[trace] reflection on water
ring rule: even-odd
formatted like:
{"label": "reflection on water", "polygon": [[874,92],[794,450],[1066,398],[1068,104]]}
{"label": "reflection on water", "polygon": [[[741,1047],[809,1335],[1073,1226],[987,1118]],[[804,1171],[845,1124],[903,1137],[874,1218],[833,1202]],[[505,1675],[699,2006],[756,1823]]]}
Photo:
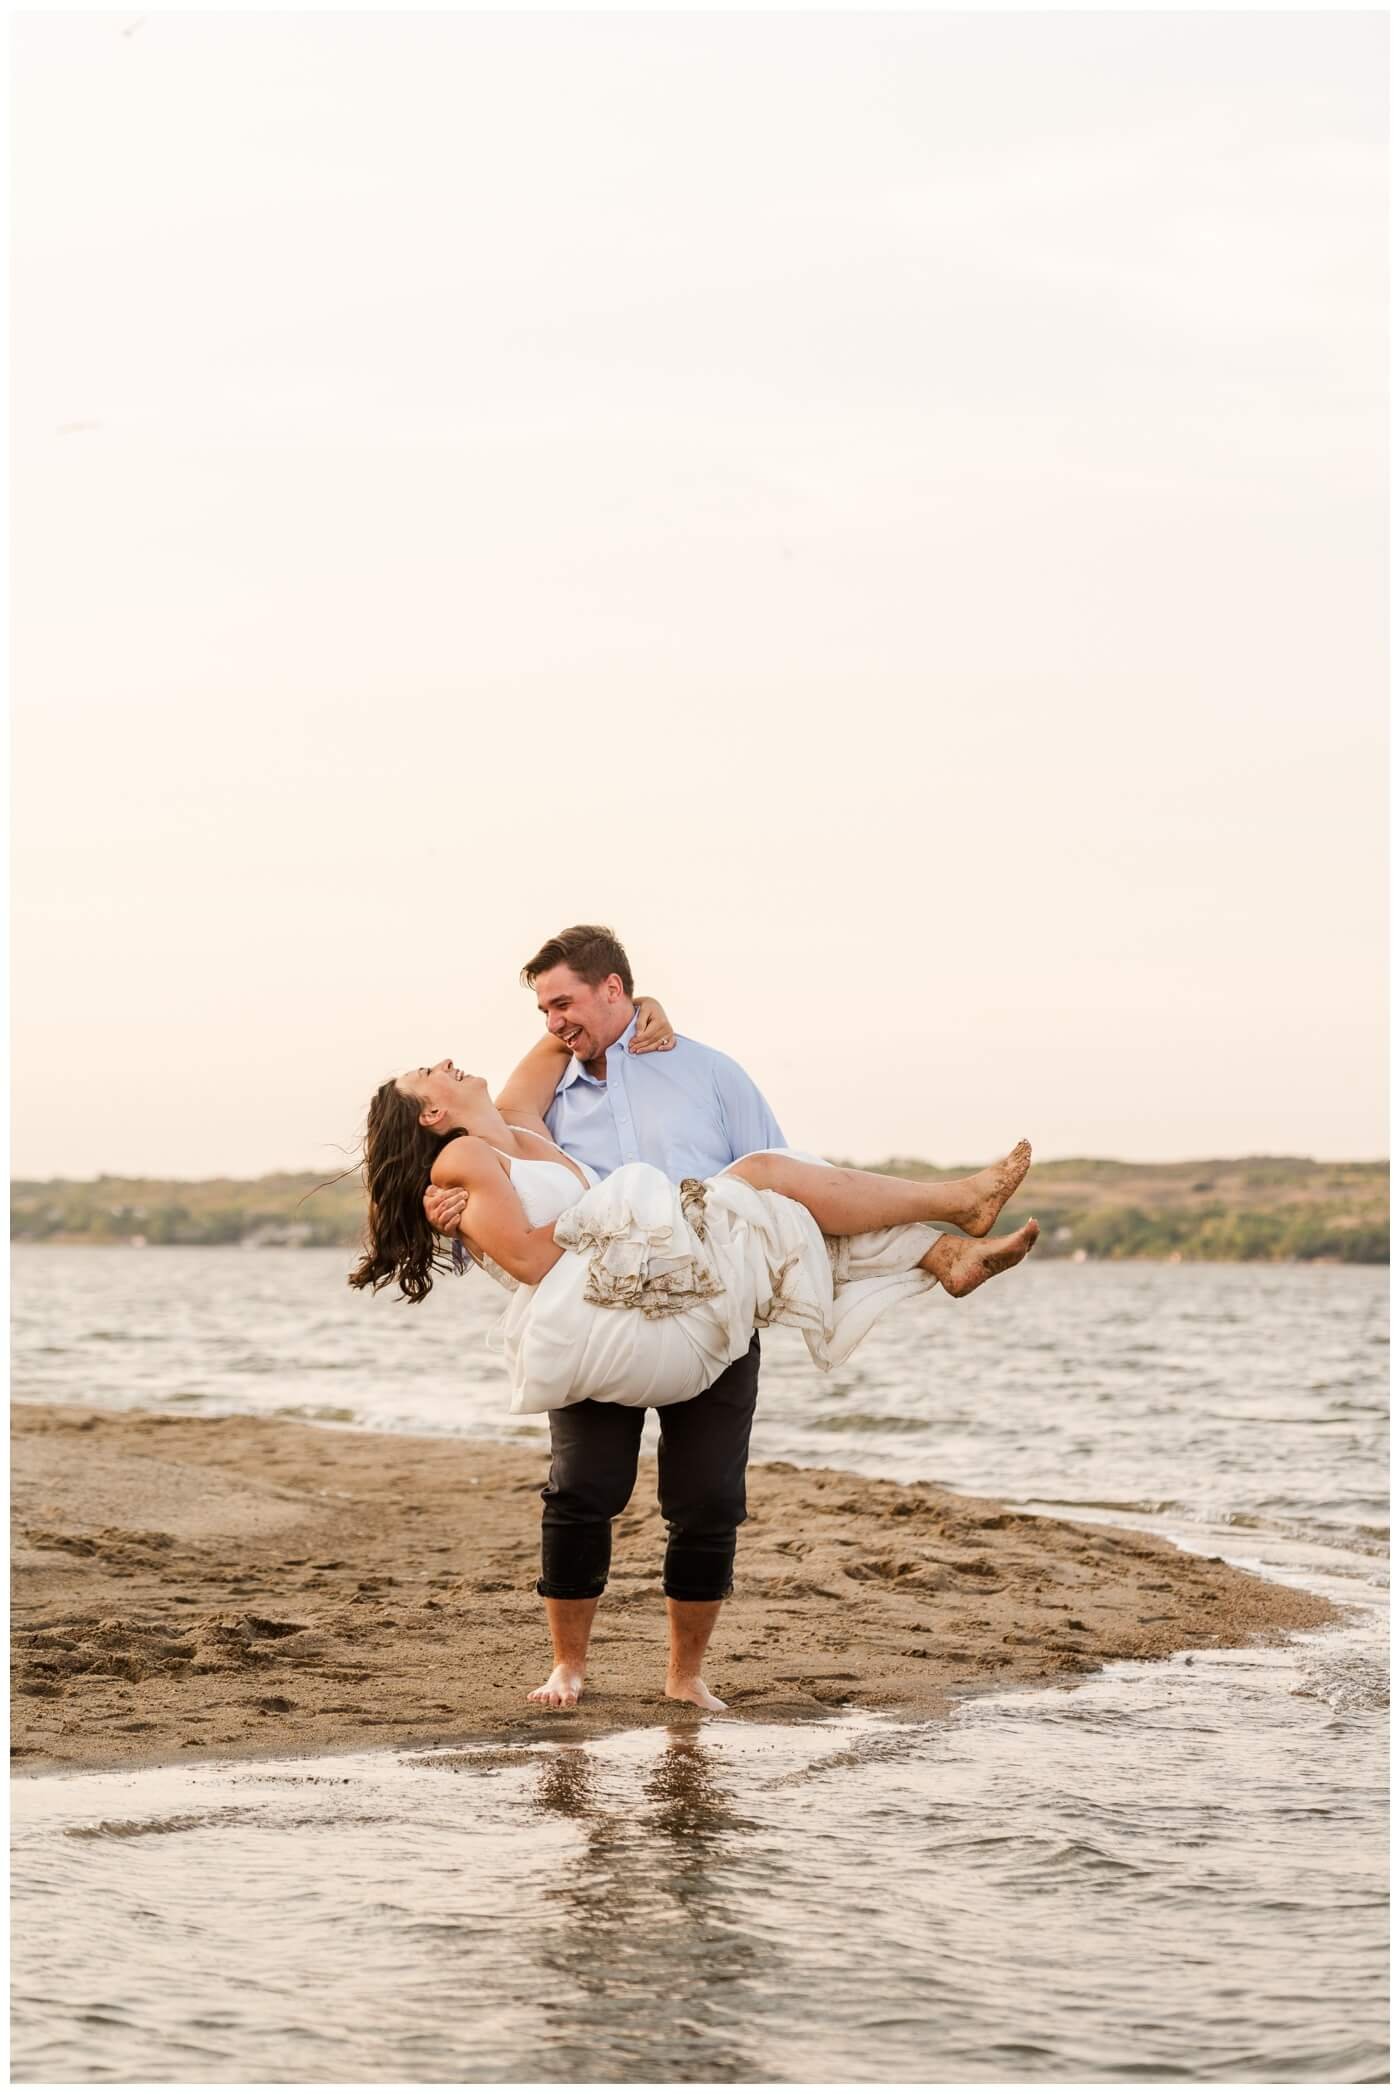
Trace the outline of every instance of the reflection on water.
{"label": "reflection on water", "polygon": [[[710,2005],[717,1991],[732,1994],[772,1960],[740,1932],[725,1887],[742,1836],[757,1829],[736,1812],[716,1755],[694,1730],[672,1730],[642,1775],[639,1794],[625,1802],[608,1802],[593,1753],[582,1747],[559,1747],[544,1757],[533,1788],[536,1809],[576,1822],[584,1841],[564,1873],[534,1951],[552,1981],[545,2007],[553,2076],[574,2082],[598,2078],[601,2057],[612,2061],[613,2075],[639,2081],[725,2082],[763,2078],[758,2059],[735,2028],[715,2024]],[[628,2007],[641,2004],[646,2012],[629,2017]]]}

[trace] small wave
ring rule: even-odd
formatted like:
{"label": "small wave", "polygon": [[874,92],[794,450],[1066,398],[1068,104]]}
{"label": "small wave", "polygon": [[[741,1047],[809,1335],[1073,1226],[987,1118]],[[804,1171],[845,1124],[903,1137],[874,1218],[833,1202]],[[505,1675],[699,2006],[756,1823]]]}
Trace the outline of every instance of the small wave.
{"label": "small wave", "polygon": [[1053,1846],[1046,1844],[1042,1852],[1029,1855],[1014,1873],[1027,1878],[1045,1875],[1060,1879],[1081,1875],[1107,1879],[1149,1878],[1154,1874],[1156,1865],[1151,1860],[1136,1861],[1126,1856],[1111,1853],[1087,1840],[1070,1837]]}
{"label": "small wave", "polygon": [[1345,1417],[1275,1414],[1248,1411],[1238,1412],[1221,1412],[1209,1411],[1201,1414],[1212,1422],[1240,1423],[1251,1426],[1267,1424],[1275,1427],[1294,1428],[1326,1428],[1334,1430],[1355,1430]]}
{"label": "small wave", "polygon": [[274,1417],[299,1420],[305,1422],[356,1423],[359,1415],[352,1409],[342,1406],[304,1404],[277,1407],[270,1414]]}
{"label": "small wave", "polygon": [[920,1434],[928,1432],[929,1420],[925,1417],[907,1417],[851,1412],[823,1414],[811,1421],[811,1430],[835,1433],[872,1432],[911,1434]]}
{"label": "small wave", "polygon": [[1366,1557],[1386,1557],[1389,1553],[1389,1530],[1351,1522],[1329,1523],[1320,1519],[1302,1520],[1287,1516],[1284,1506],[1259,1514],[1206,1506],[1194,1508],[1194,1516],[1203,1522],[1355,1553]]}
{"label": "small wave", "polygon": [[127,1839],[183,1832],[245,1819],[251,1814],[249,1807],[229,1806],[209,1811],[177,1814],[161,1818],[138,1820],[103,1819],[94,1824],[69,1827],[64,1833],[67,1838],[81,1840]]}
{"label": "small wave", "polygon": [[1072,1511],[1087,1510],[1098,1510],[1140,1515],[1161,1515],[1187,1512],[1189,1508],[1178,1500],[1119,1500],[1095,1499],[1079,1500],[1057,1497],[1052,1500],[1026,1499],[1025,1504],[1051,1503],[1058,1508]]}
{"label": "small wave", "polygon": [[1303,1665],[1301,1683],[1292,1690],[1295,1696],[1323,1701],[1340,1715],[1388,1709],[1390,1700],[1388,1668],[1384,1661],[1359,1652],[1343,1652],[1332,1656],[1315,1658]]}

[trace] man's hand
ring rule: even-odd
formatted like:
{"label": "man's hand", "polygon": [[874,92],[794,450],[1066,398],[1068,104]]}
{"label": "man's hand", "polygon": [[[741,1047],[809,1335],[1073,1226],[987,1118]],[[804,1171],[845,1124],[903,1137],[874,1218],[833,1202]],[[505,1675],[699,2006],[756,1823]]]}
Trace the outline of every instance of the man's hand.
{"label": "man's hand", "polygon": [[456,1234],[467,1200],[467,1194],[459,1188],[444,1188],[430,1185],[424,1196],[424,1209],[430,1225],[437,1233],[450,1236]]}
{"label": "man's hand", "polygon": [[637,1023],[628,1051],[635,1054],[671,1050],[675,1044],[675,1034],[665,1011],[657,1000],[648,996],[639,996],[634,999],[637,1016]]}

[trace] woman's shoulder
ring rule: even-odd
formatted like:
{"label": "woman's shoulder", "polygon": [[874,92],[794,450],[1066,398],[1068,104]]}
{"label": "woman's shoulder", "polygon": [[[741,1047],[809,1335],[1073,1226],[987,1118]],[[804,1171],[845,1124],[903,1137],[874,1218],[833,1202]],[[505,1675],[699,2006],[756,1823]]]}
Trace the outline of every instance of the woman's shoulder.
{"label": "woman's shoulder", "polygon": [[446,1143],[434,1160],[430,1174],[433,1185],[463,1184],[479,1179],[485,1170],[498,1164],[497,1151],[481,1137],[464,1134]]}

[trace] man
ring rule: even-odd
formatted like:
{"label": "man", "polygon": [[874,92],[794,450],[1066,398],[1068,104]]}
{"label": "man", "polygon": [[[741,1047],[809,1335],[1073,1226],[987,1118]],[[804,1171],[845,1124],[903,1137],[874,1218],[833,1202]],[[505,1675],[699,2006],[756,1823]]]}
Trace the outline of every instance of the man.
{"label": "man", "polygon": [[[685,1037],[665,1054],[632,1055],[627,1050],[636,1023],[632,972],[624,948],[605,927],[584,925],[567,929],[543,945],[522,971],[550,1031],[573,1055],[545,1119],[564,1152],[604,1176],[633,1160],[654,1164],[673,1180],[710,1177],[747,1153],[788,1145],[753,1080],[730,1058]],[[732,1578],[737,1526],[746,1518],[745,1475],[758,1378],[758,1335],[746,1353],[700,1396],[659,1408],[658,1497],[668,1530],[663,1577],[670,1635],[665,1694],[712,1711],[725,1707],[702,1680],[703,1658]],[[587,1400],[549,1413],[553,1454],[542,1519],[542,1573],[537,1589],[544,1599],[556,1664],[549,1678],[529,1699],[556,1707],[573,1707],[582,1691],[592,1622],[609,1573],[613,1521],[632,1496],[645,1411],[638,1407]],[[424,1202],[434,1228],[453,1230],[461,1210],[460,1197],[433,1191]]]}

